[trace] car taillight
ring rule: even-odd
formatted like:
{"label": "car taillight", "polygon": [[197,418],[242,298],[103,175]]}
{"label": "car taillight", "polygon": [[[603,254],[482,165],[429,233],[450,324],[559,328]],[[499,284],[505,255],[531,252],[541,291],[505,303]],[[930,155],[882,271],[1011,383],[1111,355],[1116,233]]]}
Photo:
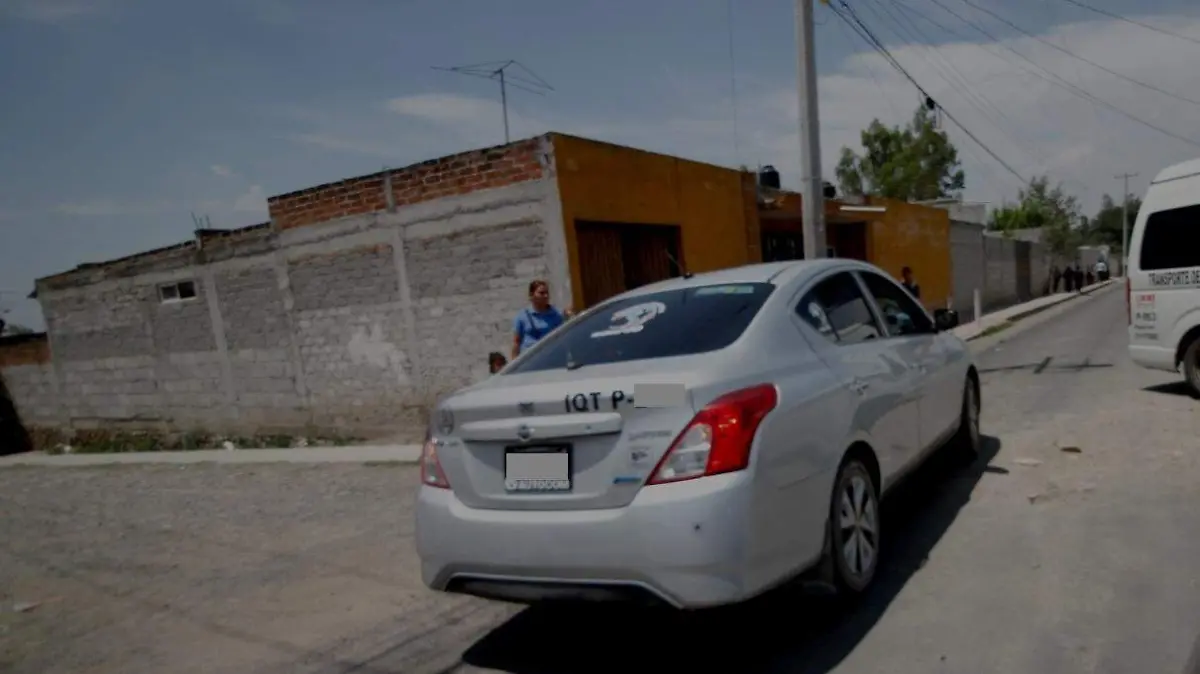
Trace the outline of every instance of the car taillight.
{"label": "car taillight", "polygon": [[431,437],[427,437],[423,445],[421,461],[421,480],[424,485],[438,488],[449,489],[450,485],[440,465],[437,455],[437,444]]}
{"label": "car taillight", "polygon": [[778,393],[773,385],[765,384],[729,393],[714,400],[697,414],[677,437],[657,465],[648,483],[657,484],[674,482],[742,470],[748,466],[751,448],[757,429],[765,416],[778,404]]}
{"label": "car taillight", "polygon": [[1129,277],[1126,275],[1125,282],[1125,296],[1127,308],[1127,325],[1132,325],[1131,294],[1131,283]]}

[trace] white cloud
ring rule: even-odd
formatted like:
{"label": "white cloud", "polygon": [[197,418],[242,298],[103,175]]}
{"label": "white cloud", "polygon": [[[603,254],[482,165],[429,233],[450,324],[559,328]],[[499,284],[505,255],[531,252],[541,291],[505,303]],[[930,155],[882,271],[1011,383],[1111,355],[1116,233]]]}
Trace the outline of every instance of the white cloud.
{"label": "white cloud", "polygon": [[251,212],[263,214],[267,214],[266,196],[261,186],[257,185],[252,185],[248,191],[237,198],[233,204],[233,210],[237,212]]}
{"label": "white cloud", "polygon": [[394,149],[374,141],[349,139],[328,133],[301,133],[286,136],[287,139],[300,144],[312,146],[331,151],[382,157],[396,156]]}
{"label": "white cloud", "polygon": [[99,13],[104,9],[100,0],[6,0],[7,8],[0,8],[0,14],[6,14],[16,18],[35,22],[55,24],[63,23]]}
{"label": "white cloud", "polygon": [[230,167],[218,164],[210,165],[210,171],[216,176],[226,178],[231,177],[235,175]]}
{"label": "white cloud", "polygon": [[[999,43],[966,41],[937,45],[892,45],[887,31],[875,26],[895,57],[938,102],[1025,179],[1045,172],[1081,198],[1087,209],[1097,208],[1102,194],[1121,191],[1114,175],[1128,171],[1142,174],[1130,187],[1138,192],[1162,166],[1200,155],[1200,148],[1167,136],[1068,92],[1063,80],[1145,121],[1200,142],[1200,108],[1134,85],[1025,36],[1010,37]],[[729,89],[675,75],[669,78],[670,96],[685,113],[656,119],[598,120],[545,109],[536,116],[524,115],[527,103],[510,105],[509,118],[513,139],[555,130],[731,166],[774,164],[787,185],[799,184],[798,97],[793,80],[766,82],[756,75],[739,76],[737,155],[728,95],[712,93]],[[383,148],[378,142],[357,139],[351,124],[331,125],[293,139],[330,150],[377,156],[401,156],[412,161],[503,140],[499,101],[436,91],[390,99],[384,107],[404,123]],[[912,85],[879,56],[858,44],[862,51],[835,65],[819,79],[822,159],[829,180],[843,145],[858,149],[860,130],[877,117],[889,124],[905,124],[920,100]],[[1039,36],[1127,76],[1182,95],[1200,99],[1200,46],[1125,23],[1105,20],[1059,25]],[[949,120],[943,120],[968,174],[966,198],[995,204],[1014,196],[1021,183]],[[1200,16],[1147,16],[1138,19],[1188,35],[1200,35]],[[975,33],[930,5],[908,5],[965,34]],[[927,24],[921,28],[930,34],[947,35]]]}
{"label": "white cloud", "polygon": [[107,198],[97,198],[76,202],[66,202],[57,205],[52,209],[60,214],[83,217],[145,215],[167,212],[175,210],[174,205],[166,201],[144,200],[126,200]]}
{"label": "white cloud", "polygon": [[389,101],[386,107],[393,112],[423,120],[446,124],[477,123],[483,115],[493,115],[500,111],[499,104],[477,98],[453,94],[431,93],[395,98]]}
{"label": "white cloud", "polygon": [[176,200],[166,199],[126,199],[106,197],[94,198],[60,203],[50,208],[51,212],[62,215],[87,218],[94,217],[149,216],[161,216],[169,218],[190,213],[226,212],[232,209],[229,200],[211,199]]}

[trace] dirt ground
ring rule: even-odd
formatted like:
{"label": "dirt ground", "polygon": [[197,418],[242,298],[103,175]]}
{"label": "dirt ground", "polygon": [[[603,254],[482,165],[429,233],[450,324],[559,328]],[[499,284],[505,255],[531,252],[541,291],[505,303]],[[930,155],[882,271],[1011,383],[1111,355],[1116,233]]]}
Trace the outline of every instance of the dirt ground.
{"label": "dirt ground", "polygon": [[873,589],[854,606],[784,592],[749,606],[699,617],[591,608],[583,612],[551,607],[525,608],[430,592],[421,585],[412,536],[417,468],[392,464],[111,466],[98,468],[14,467],[0,469],[0,672],[7,674],[241,674],[440,674],[499,671],[527,674],[658,672],[972,674],[1177,674],[1200,651],[1200,511],[1195,506],[1200,473],[1200,402],[1186,395],[1177,376],[1141,370],[1127,360],[1123,295],[1113,292],[1073,302],[1058,315],[1002,344],[981,347],[977,359],[983,381],[985,453],[972,467],[932,462],[884,503],[885,560]]}
{"label": "dirt ground", "polygon": [[0,670],[11,674],[65,672],[145,674],[164,672],[373,672],[372,662],[387,656],[389,672],[434,671],[455,665],[465,642],[513,611],[508,606],[426,592],[413,562],[411,498],[418,476],[412,466],[380,465],[296,466],[193,466],[116,466],[87,469],[12,468],[0,471]]}

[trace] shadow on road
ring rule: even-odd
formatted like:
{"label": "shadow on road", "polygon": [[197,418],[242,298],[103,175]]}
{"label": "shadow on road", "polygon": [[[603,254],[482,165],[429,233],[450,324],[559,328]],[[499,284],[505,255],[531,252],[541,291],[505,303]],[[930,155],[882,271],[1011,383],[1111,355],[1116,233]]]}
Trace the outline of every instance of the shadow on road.
{"label": "shadow on road", "polygon": [[1183,380],[1179,380],[1148,386],[1142,390],[1149,392],[1195,398],[1199,397],[1191,387]]}
{"label": "shadow on road", "polygon": [[972,465],[964,465],[949,452],[940,452],[889,495],[885,505],[886,563],[881,567],[872,590],[853,604],[805,593],[795,588],[781,589],[741,606],[686,613],[607,606],[580,607],[538,606],[528,608],[484,636],[464,653],[461,660],[470,665],[521,674],[651,671],[829,672],[851,653],[876,624],[905,584],[926,563],[929,553],[949,528],[984,473],[1003,475],[988,466],[1002,446],[998,439],[986,436],[982,455]]}

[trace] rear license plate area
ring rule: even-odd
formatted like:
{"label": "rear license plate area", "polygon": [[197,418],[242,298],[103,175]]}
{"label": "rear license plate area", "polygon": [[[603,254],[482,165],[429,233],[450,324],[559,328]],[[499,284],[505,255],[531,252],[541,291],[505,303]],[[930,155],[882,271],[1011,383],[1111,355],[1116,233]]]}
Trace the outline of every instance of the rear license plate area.
{"label": "rear license plate area", "polygon": [[536,446],[511,446],[505,448],[504,482],[505,490],[511,493],[545,493],[568,492],[572,487],[572,474],[571,447],[567,445],[540,445]]}

